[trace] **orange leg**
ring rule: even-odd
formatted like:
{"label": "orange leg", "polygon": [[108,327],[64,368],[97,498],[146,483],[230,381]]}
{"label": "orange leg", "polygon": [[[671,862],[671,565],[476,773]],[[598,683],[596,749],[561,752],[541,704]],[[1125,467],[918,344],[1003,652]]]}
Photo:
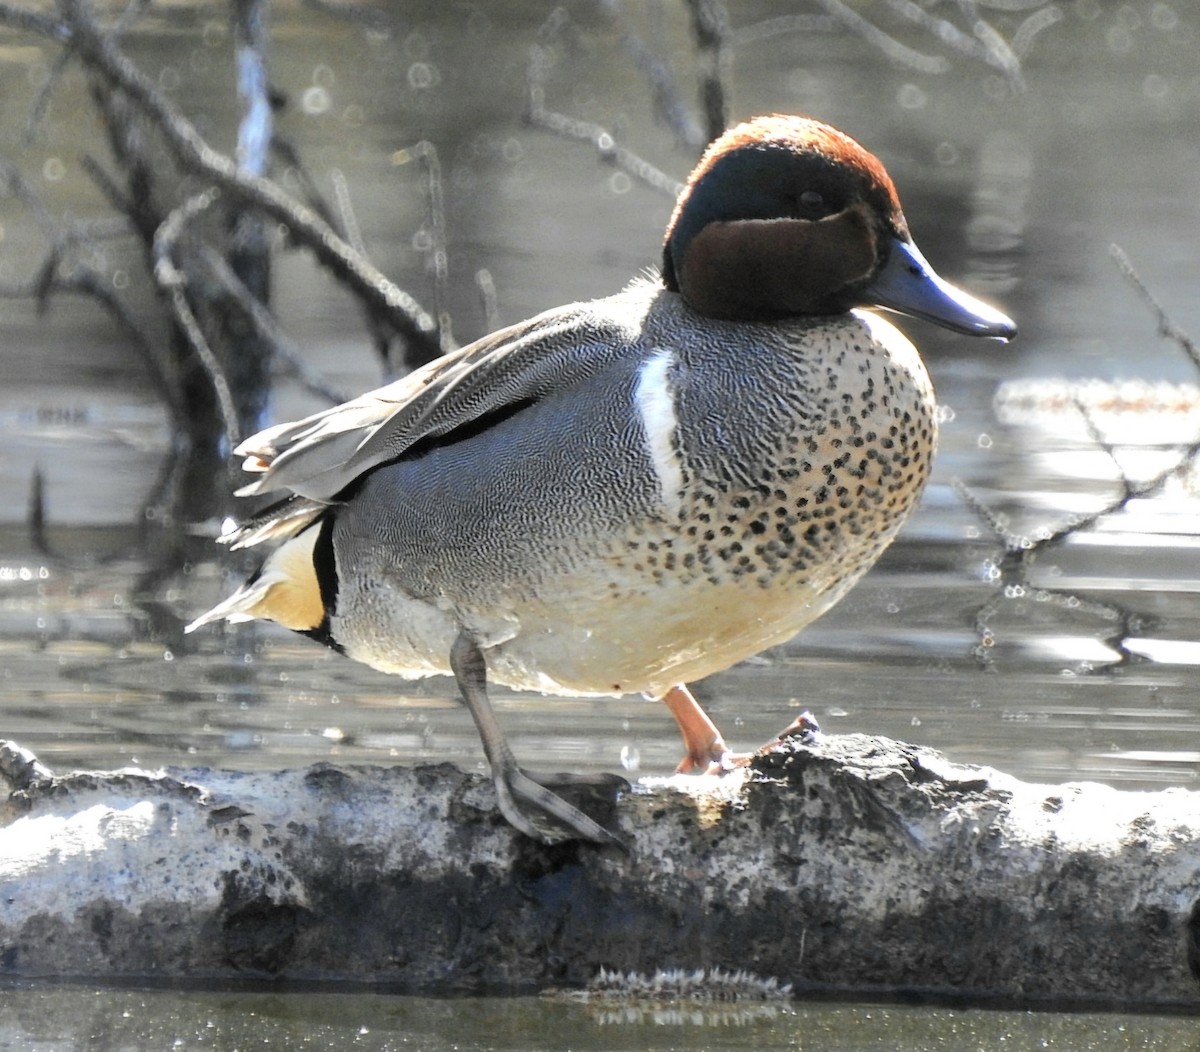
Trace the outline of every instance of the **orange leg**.
{"label": "orange leg", "polygon": [[713,773],[727,769],[736,764],[738,759],[731,754],[721,734],[711,719],[684,685],[678,685],[671,688],[662,698],[676,721],[681,733],[685,748],[685,756],[676,769],[676,773],[688,773],[694,771]]}
{"label": "orange leg", "polygon": [[[684,741],[685,755],[676,769],[676,773],[721,773],[748,764],[751,758],[750,754],[735,754],[730,751],[719,730],[688,689],[682,684],[670,689],[662,698],[675,719]],[[765,744],[757,753],[761,753],[790,738],[799,738],[807,745],[820,738],[820,727],[810,713],[806,711],[799,716],[775,739]]]}

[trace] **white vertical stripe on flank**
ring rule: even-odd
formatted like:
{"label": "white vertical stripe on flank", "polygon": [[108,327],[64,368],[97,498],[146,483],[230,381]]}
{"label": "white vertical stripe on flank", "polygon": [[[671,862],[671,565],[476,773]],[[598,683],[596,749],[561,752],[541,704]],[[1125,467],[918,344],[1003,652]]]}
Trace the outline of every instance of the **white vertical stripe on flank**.
{"label": "white vertical stripe on flank", "polygon": [[662,502],[672,513],[679,510],[684,482],[682,469],[675,445],[675,434],[677,426],[673,392],[668,381],[668,372],[673,362],[673,354],[664,348],[653,352],[640,369],[634,394],[635,404],[640,414],[647,445],[646,450],[658,480]]}

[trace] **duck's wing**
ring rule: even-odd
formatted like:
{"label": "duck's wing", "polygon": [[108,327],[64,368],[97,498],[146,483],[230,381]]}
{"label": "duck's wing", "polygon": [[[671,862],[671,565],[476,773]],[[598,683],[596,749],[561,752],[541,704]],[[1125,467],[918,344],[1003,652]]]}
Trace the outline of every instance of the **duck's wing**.
{"label": "duck's wing", "polygon": [[632,333],[597,306],[605,301],[567,306],[499,331],[424,366],[400,380],[302,420],[270,427],[241,443],[235,452],[244,457],[243,468],[260,477],[239,491],[240,496],[284,490],[309,502],[308,507],[331,502],[363,473],[434,443],[452,442],[456,431],[474,432],[542,398],[549,390],[573,385],[594,374],[631,346]]}

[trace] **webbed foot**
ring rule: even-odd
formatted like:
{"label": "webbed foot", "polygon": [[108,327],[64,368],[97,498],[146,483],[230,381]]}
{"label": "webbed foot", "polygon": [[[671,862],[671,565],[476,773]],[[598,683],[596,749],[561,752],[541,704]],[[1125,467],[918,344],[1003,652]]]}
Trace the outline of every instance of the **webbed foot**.
{"label": "webbed foot", "polygon": [[603,781],[585,781],[579,776],[535,775],[516,766],[498,767],[493,761],[493,775],[499,806],[507,821],[523,833],[548,844],[574,839],[581,839],[600,844],[608,844],[627,849],[623,841],[554,789],[560,789],[581,802],[581,797],[590,797],[592,802],[612,805],[619,793],[629,788],[628,783],[618,776],[603,776]]}
{"label": "webbed foot", "polygon": [[560,787],[574,796],[582,787],[594,792],[597,787],[606,788],[610,800],[629,784],[617,776],[532,775],[520,768],[495,717],[486,689],[486,663],[480,648],[466,632],[461,632],[450,650],[450,665],[480,734],[484,749],[490,763],[500,811],[511,825],[524,834],[549,845],[574,838],[626,848],[620,839],[550,787]]}

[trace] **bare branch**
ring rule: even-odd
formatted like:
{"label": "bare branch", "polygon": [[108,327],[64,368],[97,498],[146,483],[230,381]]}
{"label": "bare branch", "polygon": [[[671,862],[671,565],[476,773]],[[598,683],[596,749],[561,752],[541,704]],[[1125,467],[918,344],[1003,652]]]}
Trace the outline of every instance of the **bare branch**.
{"label": "bare branch", "polygon": [[308,365],[299,349],[278,324],[274,316],[260,300],[252,294],[223,256],[208,244],[200,247],[199,257],[215,278],[225,289],[252,322],[259,336],[272,345],[273,353],[284,365],[285,371],[296,378],[299,383],[312,393],[334,404],[346,401],[349,395],[329,385],[317,371]]}
{"label": "bare branch", "polygon": [[105,276],[89,268],[77,267],[71,274],[59,277],[58,282],[63,291],[87,295],[99,301],[127,334],[147,370],[161,399],[167,408],[176,430],[180,429],[187,415],[176,387],[164,366],[163,358],[145,332],[145,325],[116,293]]}
{"label": "bare branch", "polygon": [[448,254],[442,174],[437,149],[430,141],[422,140],[413,146],[395,151],[392,156],[392,164],[403,165],[414,159],[418,160],[424,169],[427,192],[429,221],[428,234],[429,239],[428,252],[433,264],[434,284],[434,310],[443,339],[452,339],[452,320],[446,307],[448,279]]}
{"label": "bare branch", "polygon": [[[649,48],[633,30],[618,0],[601,0],[600,5],[617,29],[621,44],[647,79],[656,112],[684,146],[694,149],[700,149],[712,136],[707,137],[682,101],[668,66],[656,53]],[[561,31],[565,15],[558,22],[557,31]],[[685,0],[691,5],[703,0]]]}
{"label": "bare branch", "polygon": [[175,246],[193,220],[213,205],[219,196],[218,188],[211,188],[205,192],[195,195],[170,213],[156,232],[153,245],[153,275],[158,286],[167,298],[175,319],[211,384],[217,403],[229,448],[236,446],[239,436],[237,409],[223,369],[209,345],[186,294],[187,278],[172,259]]}
{"label": "bare branch", "polygon": [[700,91],[701,106],[706,122],[707,142],[713,141],[725,131],[728,121],[728,108],[725,85],[728,78],[730,61],[728,51],[729,23],[728,14],[719,0],[685,0],[691,16],[701,80]]}
{"label": "bare branch", "polygon": [[82,222],[66,227],[50,215],[40,197],[18,170],[0,160],[0,178],[36,218],[52,248],[30,282],[0,285],[0,298],[35,299],[40,310],[45,310],[52,295],[58,293],[89,296],[99,301],[126,334],[142,360],[175,425],[179,426],[183,418],[179,395],[166,370],[162,358],[146,336],[145,327],[117,294],[107,276],[77,261],[68,267],[62,266],[63,257],[74,246],[87,244],[91,236],[128,233],[128,224],[123,220],[116,222]]}
{"label": "bare branch", "polygon": [[124,90],[155,122],[173,156],[187,170],[205,175],[236,199],[257,207],[285,226],[297,241],[312,250],[319,260],[357,293],[360,299],[382,315],[408,341],[424,352],[440,353],[445,349],[438,340],[435,320],[412,298],[351,248],[322,218],[295,202],[277,186],[264,178],[238,172],[233,160],[210,147],[191,124],[168,103],[148,79],[95,24],[84,0],[61,0],[79,52],[87,57],[108,81]]}
{"label": "bare branch", "polygon": [[1012,50],[1018,57],[1024,57],[1031,49],[1035,38],[1044,30],[1062,20],[1065,16],[1061,8],[1054,4],[1048,4],[1030,15],[1019,25],[1012,38]]}
{"label": "bare branch", "polygon": [[1164,308],[1143,282],[1126,254],[1120,246],[1112,244],[1109,251],[1122,274],[1126,278],[1152,310],[1156,318],[1159,335],[1175,342],[1187,355],[1195,367],[1200,371],[1200,353],[1195,342],[1169,318]]}
{"label": "bare branch", "polygon": [[617,143],[614,135],[601,125],[567,116],[547,109],[544,104],[545,53],[541,45],[533,45],[527,71],[529,105],[527,119],[530,124],[571,140],[591,143],[601,160],[623,171],[654,190],[675,197],[682,189],[683,184],[672,178],[638,155]]}
{"label": "bare branch", "polygon": [[950,71],[950,62],[942,56],[931,56],[918,52],[890,36],[840,0],[816,0],[825,10],[892,60],[924,73],[943,74]]}

